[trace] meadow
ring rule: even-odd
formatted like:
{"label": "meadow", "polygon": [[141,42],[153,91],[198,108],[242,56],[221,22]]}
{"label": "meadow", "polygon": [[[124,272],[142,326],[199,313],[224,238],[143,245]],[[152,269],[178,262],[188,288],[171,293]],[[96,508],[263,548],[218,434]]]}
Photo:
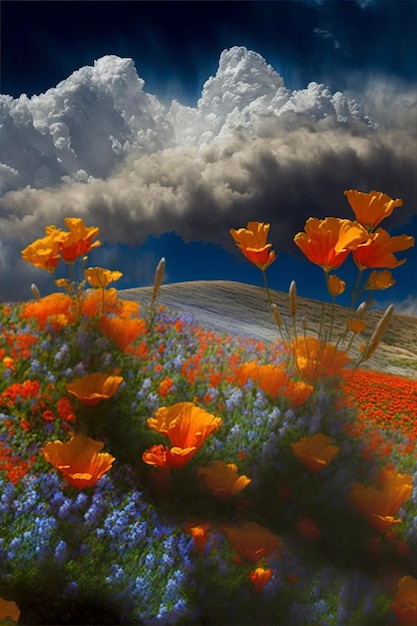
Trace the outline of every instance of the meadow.
{"label": "meadow", "polygon": [[[181,626],[220,625],[373,626],[417,623],[417,434],[416,417],[417,381],[360,367],[377,349],[393,311],[389,306],[355,358],[348,356],[354,338],[363,331],[366,305],[352,307],[344,337],[332,337],[332,326],[312,336],[303,319],[298,325],[296,284],[292,282],[287,300],[293,326],[286,323],[272,300],[271,315],[276,323],[277,341],[272,345],[217,333],[199,326],[193,318],[158,304],[158,292],[163,278],[164,260],[157,267],[152,295],[147,306],[123,299],[111,285],[121,273],[85,266],[99,229],[86,226],[81,218],[66,218],[67,231],[48,226],[44,237],[21,252],[24,259],[54,275],[58,263],[67,263],[70,278],[55,280],[59,291],[43,297],[33,285],[33,301],[0,304],[0,522],[0,624],[171,624]],[[321,260],[332,299],[345,287],[329,270],[363,245],[369,249],[373,226],[361,231],[358,222],[321,222],[327,244],[314,247],[327,257]],[[231,232],[244,255],[261,269],[268,294],[265,269],[276,259],[266,239],[269,225],[252,221],[247,228]],[[373,288],[386,288],[392,279],[387,264],[377,273],[370,264]],[[396,202],[379,193],[377,207],[386,213]],[[306,230],[312,248],[317,235]],[[359,264],[364,265],[363,250],[358,253]]]}

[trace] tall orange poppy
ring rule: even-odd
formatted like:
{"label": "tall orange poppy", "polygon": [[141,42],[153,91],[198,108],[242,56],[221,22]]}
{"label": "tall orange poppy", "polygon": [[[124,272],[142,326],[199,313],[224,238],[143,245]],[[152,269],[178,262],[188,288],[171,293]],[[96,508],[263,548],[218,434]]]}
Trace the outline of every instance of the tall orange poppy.
{"label": "tall orange poppy", "polygon": [[223,461],[219,460],[214,460],[204,467],[200,467],[197,471],[197,476],[202,478],[209,492],[218,498],[224,500],[230,499],[234,495],[244,489],[252,480],[243,475],[238,476],[238,467],[234,464],[227,464]]}
{"label": "tall orange poppy", "polygon": [[48,442],[42,450],[46,460],[62,473],[65,480],[70,484],[80,489],[92,486],[94,486],[104,473],[108,471],[115,460],[110,454],[101,452],[105,443],[80,435],[73,435],[69,442],[63,443],[59,440],[52,442]]}
{"label": "tall orange poppy", "polygon": [[408,575],[401,578],[398,582],[396,594],[390,608],[396,614],[398,626],[415,626],[417,623],[417,579]]}
{"label": "tall orange poppy", "polygon": [[34,241],[21,251],[22,259],[32,264],[33,266],[47,271],[53,273],[57,266],[60,259],[58,247],[58,242],[51,237],[44,237]]}
{"label": "tall orange poppy", "polygon": [[254,221],[247,223],[247,228],[231,229],[229,231],[241,252],[255,265],[264,271],[276,258],[275,252],[271,250],[272,244],[266,242],[268,235],[270,224]]}
{"label": "tall orange poppy", "polygon": [[279,547],[279,537],[275,535],[265,528],[254,522],[248,522],[241,526],[233,527],[222,527],[224,531],[238,555],[250,562],[257,562],[266,557],[270,557]]}
{"label": "tall orange poppy", "polygon": [[372,191],[366,193],[351,189],[352,190],[345,190],[344,194],[347,198],[350,205],[355,214],[356,220],[365,227],[371,230],[375,228],[383,219],[391,215],[394,208],[402,206],[403,202],[401,199],[393,199],[386,194],[376,191]]}
{"label": "tall orange poppy", "polygon": [[59,249],[62,259],[68,263],[72,263],[78,258],[87,254],[91,249],[102,245],[99,241],[91,242],[97,235],[99,231],[99,227],[86,227],[86,226],[82,218],[65,218],[64,222],[69,231],[66,235],[59,240]]}
{"label": "tall orange poppy", "polygon": [[297,245],[311,262],[322,267],[325,272],[335,269],[341,266],[351,251],[368,239],[368,233],[364,227],[357,222],[353,222],[350,220],[332,217],[328,217],[322,220],[311,217],[306,221],[305,228],[305,232],[300,232],[295,235],[294,241]]}
{"label": "tall orange poppy", "polygon": [[406,258],[400,261],[396,259],[393,253],[406,250],[413,246],[415,241],[414,237],[403,234],[398,236],[391,237],[388,232],[381,228],[375,232],[370,234],[368,244],[357,247],[353,252],[353,257],[356,264],[360,269],[373,268],[387,268],[392,269],[402,265],[406,262]]}
{"label": "tall orange poppy", "polygon": [[338,350],[334,344],[324,343],[317,338],[312,336],[307,336],[293,342],[293,349],[295,353],[297,369],[304,379],[311,383],[326,376],[328,377],[337,375],[351,360],[345,351]]}

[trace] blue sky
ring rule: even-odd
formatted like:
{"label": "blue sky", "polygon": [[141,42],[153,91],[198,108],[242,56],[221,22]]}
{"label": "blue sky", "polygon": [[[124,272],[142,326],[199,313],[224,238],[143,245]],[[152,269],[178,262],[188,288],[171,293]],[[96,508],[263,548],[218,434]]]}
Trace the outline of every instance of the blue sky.
{"label": "blue sky", "polygon": [[[311,81],[325,84],[333,94],[340,91],[359,103],[370,116],[382,118],[373,144],[368,137],[368,150],[374,150],[365,167],[349,146],[337,162],[328,156],[315,168],[280,179],[280,187],[257,171],[259,205],[224,212],[222,207],[206,227],[200,213],[186,210],[183,220],[171,219],[166,233],[154,223],[140,242],[121,236],[119,243],[110,240],[95,257],[96,263],[115,263],[125,276],[119,287],[149,285],[154,267],[162,255],[167,258],[167,280],[227,279],[262,285],[261,273],[234,250],[233,242],[227,242],[229,228],[245,226],[248,219],[271,221],[271,241],[280,256],[267,271],[271,287],[286,291],[292,278],[297,281],[299,294],[314,298],[324,297],[322,270],[309,264],[291,241],[309,215],[353,217],[343,194],[344,188],[377,189],[404,200],[404,210],[396,208],[396,215],[381,226],[394,228],[393,234],[406,233],[417,237],[416,177],[412,175],[414,163],[395,146],[390,153],[388,134],[400,132],[416,137],[404,121],[404,110],[412,124],[417,82],[416,1],[377,1],[193,2],[12,1],[1,1],[2,37],[1,93],[17,98],[23,93],[30,97],[45,93],[76,71],[109,54],[133,59],[138,75],[145,81],[144,90],[168,108],[174,98],[187,107],[196,107],[204,83],[217,72],[222,51],[239,45],[260,54],[283,79],[287,91],[304,90]],[[416,305],[417,287],[416,272],[417,252],[416,247],[398,256],[409,261],[393,272],[398,284],[379,298]],[[11,206],[23,215],[29,210],[14,196],[10,205],[6,195],[0,215],[10,216]],[[14,257],[3,240],[3,278]],[[22,296],[11,283],[2,285],[7,297]],[[315,193],[294,199],[297,184]],[[362,132],[354,123],[348,127],[349,141]],[[339,274],[353,280],[353,268],[348,264]],[[346,176],[334,174],[331,167],[342,168],[346,158]],[[30,243],[22,224],[20,246]],[[383,150],[378,142],[381,129],[384,133]],[[322,132],[314,126],[309,133]],[[274,213],[271,203],[279,206]],[[313,111],[311,124],[316,124]]]}

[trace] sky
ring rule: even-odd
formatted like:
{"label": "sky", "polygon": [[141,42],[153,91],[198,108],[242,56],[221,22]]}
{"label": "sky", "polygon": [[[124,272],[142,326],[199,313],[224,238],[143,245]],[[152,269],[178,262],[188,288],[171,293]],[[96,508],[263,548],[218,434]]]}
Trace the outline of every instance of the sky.
{"label": "sky", "polygon": [[[166,282],[221,279],[263,285],[261,272],[239,253],[228,231],[256,220],[271,223],[270,238],[278,259],[266,270],[270,288],[287,291],[293,279],[301,296],[326,299],[322,269],[308,262],[292,240],[310,217],[355,217],[343,193],[345,189],[383,192],[404,202],[382,225],[393,235],[405,233],[417,237],[417,2],[401,0],[180,2],[42,1],[1,0],[0,191],[0,300],[31,299],[30,284],[35,282],[43,295],[55,290],[51,277],[20,259],[20,251],[53,224],[63,228],[63,217],[80,216],[87,225],[99,226],[102,245],[91,254],[90,263],[122,271],[124,277],[114,285],[121,289],[151,284],[159,258],[166,257]],[[376,292],[377,307],[394,302],[397,311],[417,315],[417,246],[397,255],[408,262],[392,271],[397,283],[387,291]],[[350,260],[337,273],[347,281],[346,294],[337,300],[346,305],[357,272]]]}

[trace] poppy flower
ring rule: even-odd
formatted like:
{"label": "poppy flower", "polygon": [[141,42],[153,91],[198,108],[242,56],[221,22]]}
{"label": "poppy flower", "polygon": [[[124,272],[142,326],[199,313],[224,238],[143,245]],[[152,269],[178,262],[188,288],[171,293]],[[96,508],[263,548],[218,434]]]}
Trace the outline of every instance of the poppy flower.
{"label": "poppy flower", "polygon": [[359,319],[349,319],[347,325],[349,329],[350,330],[356,334],[362,333],[365,328],[366,328],[366,324],[363,320]]}
{"label": "poppy flower", "polygon": [[393,199],[386,194],[376,191],[372,191],[366,193],[351,189],[352,190],[345,190],[344,194],[347,198],[350,205],[355,214],[356,220],[365,227],[371,230],[377,226],[383,219],[391,215],[394,208],[402,206],[403,202],[401,199]]}
{"label": "poppy flower", "polygon": [[187,448],[175,447],[169,448],[163,445],[155,445],[143,452],[142,456],[142,460],[147,464],[162,469],[179,469],[185,466],[198,450],[195,446],[185,447]]}
{"label": "poppy flower", "polygon": [[65,262],[72,263],[78,258],[87,254],[91,249],[101,245],[100,241],[92,242],[99,232],[99,227],[86,227],[83,218],[73,218],[65,218],[64,223],[70,232],[64,232],[65,236],[60,239],[58,243],[60,255]]}
{"label": "poppy flower", "polygon": [[144,319],[129,319],[117,317],[103,317],[99,323],[100,329],[105,336],[111,338],[123,353],[128,347],[134,343],[138,336],[144,334],[146,330],[146,323]]}
{"label": "poppy flower", "polygon": [[195,545],[200,553],[203,551],[206,544],[208,540],[208,536],[207,532],[210,526],[210,523],[198,524],[188,522],[185,527],[185,532],[189,533],[193,540]]}
{"label": "poppy flower", "polygon": [[122,277],[122,272],[118,271],[111,271],[107,269],[99,267],[91,267],[84,270],[84,276],[87,281],[92,287],[105,289],[103,288],[107,287],[111,283],[116,281]]}
{"label": "poppy flower", "polygon": [[205,484],[209,492],[218,498],[224,500],[228,499],[245,488],[252,480],[243,475],[239,476],[236,464],[227,464],[220,460],[214,460],[205,467],[200,467],[197,471],[197,476],[203,478]]}
{"label": "poppy flower", "polygon": [[46,270],[51,273],[54,273],[60,259],[58,245],[57,241],[50,237],[44,237],[34,241],[25,248],[21,253],[22,259],[30,263],[35,267]]}
{"label": "poppy flower", "polygon": [[271,579],[273,575],[272,569],[268,568],[259,567],[249,573],[249,580],[253,584],[255,592],[259,593]]}
{"label": "poppy flower", "polygon": [[403,234],[398,236],[390,237],[389,233],[380,227],[376,232],[370,234],[367,245],[357,247],[353,252],[353,258],[359,269],[376,268],[383,268],[392,269],[403,265],[407,259],[397,260],[393,253],[406,250],[413,246],[415,241],[414,237]]}
{"label": "poppy flower", "polygon": [[147,423],[150,428],[169,438],[172,445],[182,449],[191,448],[200,449],[208,436],[222,425],[222,419],[213,415],[191,402],[181,402],[175,404],[170,407],[162,407],[157,410],[154,418],[148,418]]}
{"label": "poppy flower", "polygon": [[415,626],[417,623],[417,580],[411,576],[408,575],[403,577],[399,580],[396,594],[390,608],[396,614],[398,626]]}
{"label": "poppy flower", "polygon": [[325,376],[329,377],[337,375],[351,359],[347,355],[345,351],[338,350],[334,344],[324,343],[317,338],[312,336],[307,336],[292,343],[296,358],[296,364],[300,374],[310,383],[315,381]]}
{"label": "poppy flower", "polygon": [[256,361],[243,363],[236,369],[236,377],[240,385],[244,387],[250,379],[257,383],[262,390],[273,398],[283,393],[283,389],[289,384],[290,380],[283,367],[270,364],[261,364]]}
{"label": "poppy flower", "polygon": [[13,601],[4,600],[3,598],[0,598],[0,620],[4,620],[8,618],[13,620],[16,623],[19,619],[21,612],[16,603]]}
{"label": "poppy flower", "polygon": [[223,527],[223,530],[232,544],[233,548],[239,556],[250,562],[257,562],[264,558],[270,557],[279,547],[279,537],[275,535],[265,528],[254,522],[248,522],[241,526],[235,527]]}
{"label": "poppy flower", "polygon": [[335,275],[329,275],[327,283],[328,291],[332,297],[336,297],[342,294],[345,290],[346,285],[345,281],[341,279]]}
{"label": "poppy flower", "polygon": [[308,436],[291,445],[292,450],[294,454],[312,474],[316,474],[324,467],[328,465],[335,457],[338,453],[340,448],[338,446],[330,445],[331,438],[319,433],[312,436]]}
{"label": "poppy flower", "polygon": [[266,242],[268,235],[270,224],[254,221],[247,223],[247,228],[231,229],[229,231],[243,255],[247,257],[251,262],[262,270],[265,270],[276,258],[275,252],[271,250],[272,244]]}
{"label": "poppy flower", "polygon": [[310,384],[303,381],[290,381],[283,394],[286,397],[291,408],[296,408],[302,405],[310,396],[314,392],[314,387]]}
{"label": "poppy flower", "polygon": [[380,473],[379,478],[379,489],[372,486],[368,487],[360,483],[353,483],[351,487],[350,497],[350,501],[355,509],[366,516],[371,527],[383,533],[387,532],[392,526],[401,522],[401,519],[394,517],[402,505],[408,498],[411,494],[413,488],[411,475],[403,475],[393,470],[382,469]]}
{"label": "poppy flower", "polygon": [[118,390],[120,385],[123,381],[123,377],[119,376],[109,376],[104,373],[93,373],[74,380],[66,385],[67,392],[73,395],[85,405],[94,406],[104,399],[108,399],[115,395]]}
{"label": "poppy flower", "polygon": [[22,313],[22,317],[25,319],[36,319],[37,323],[42,330],[52,317],[59,315],[65,315],[69,322],[73,321],[74,315],[71,310],[72,301],[70,296],[63,293],[56,292],[35,301],[32,301],[25,304]]}
{"label": "poppy flower", "polygon": [[333,217],[328,217],[322,220],[311,217],[305,222],[305,232],[300,232],[295,235],[294,241],[297,245],[311,262],[322,267],[325,272],[335,269],[341,266],[351,251],[368,239],[369,235],[366,229],[358,223],[350,220]]}
{"label": "poppy flower", "polygon": [[46,460],[62,473],[65,480],[70,484],[80,489],[92,486],[94,486],[104,473],[108,471],[115,460],[110,454],[101,452],[105,443],[80,435],[73,435],[69,442],[63,443],[58,440],[53,442],[49,442],[42,450]]}
{"label": "poppy flower", "polygon": [[396,280],[392,278],[392,274],[389,270],[385,269],[386,270],[376,271],[377,270],[372,271],[367,280],[365,287],[366,290],[382,290],[386,289],[395,284]]}

